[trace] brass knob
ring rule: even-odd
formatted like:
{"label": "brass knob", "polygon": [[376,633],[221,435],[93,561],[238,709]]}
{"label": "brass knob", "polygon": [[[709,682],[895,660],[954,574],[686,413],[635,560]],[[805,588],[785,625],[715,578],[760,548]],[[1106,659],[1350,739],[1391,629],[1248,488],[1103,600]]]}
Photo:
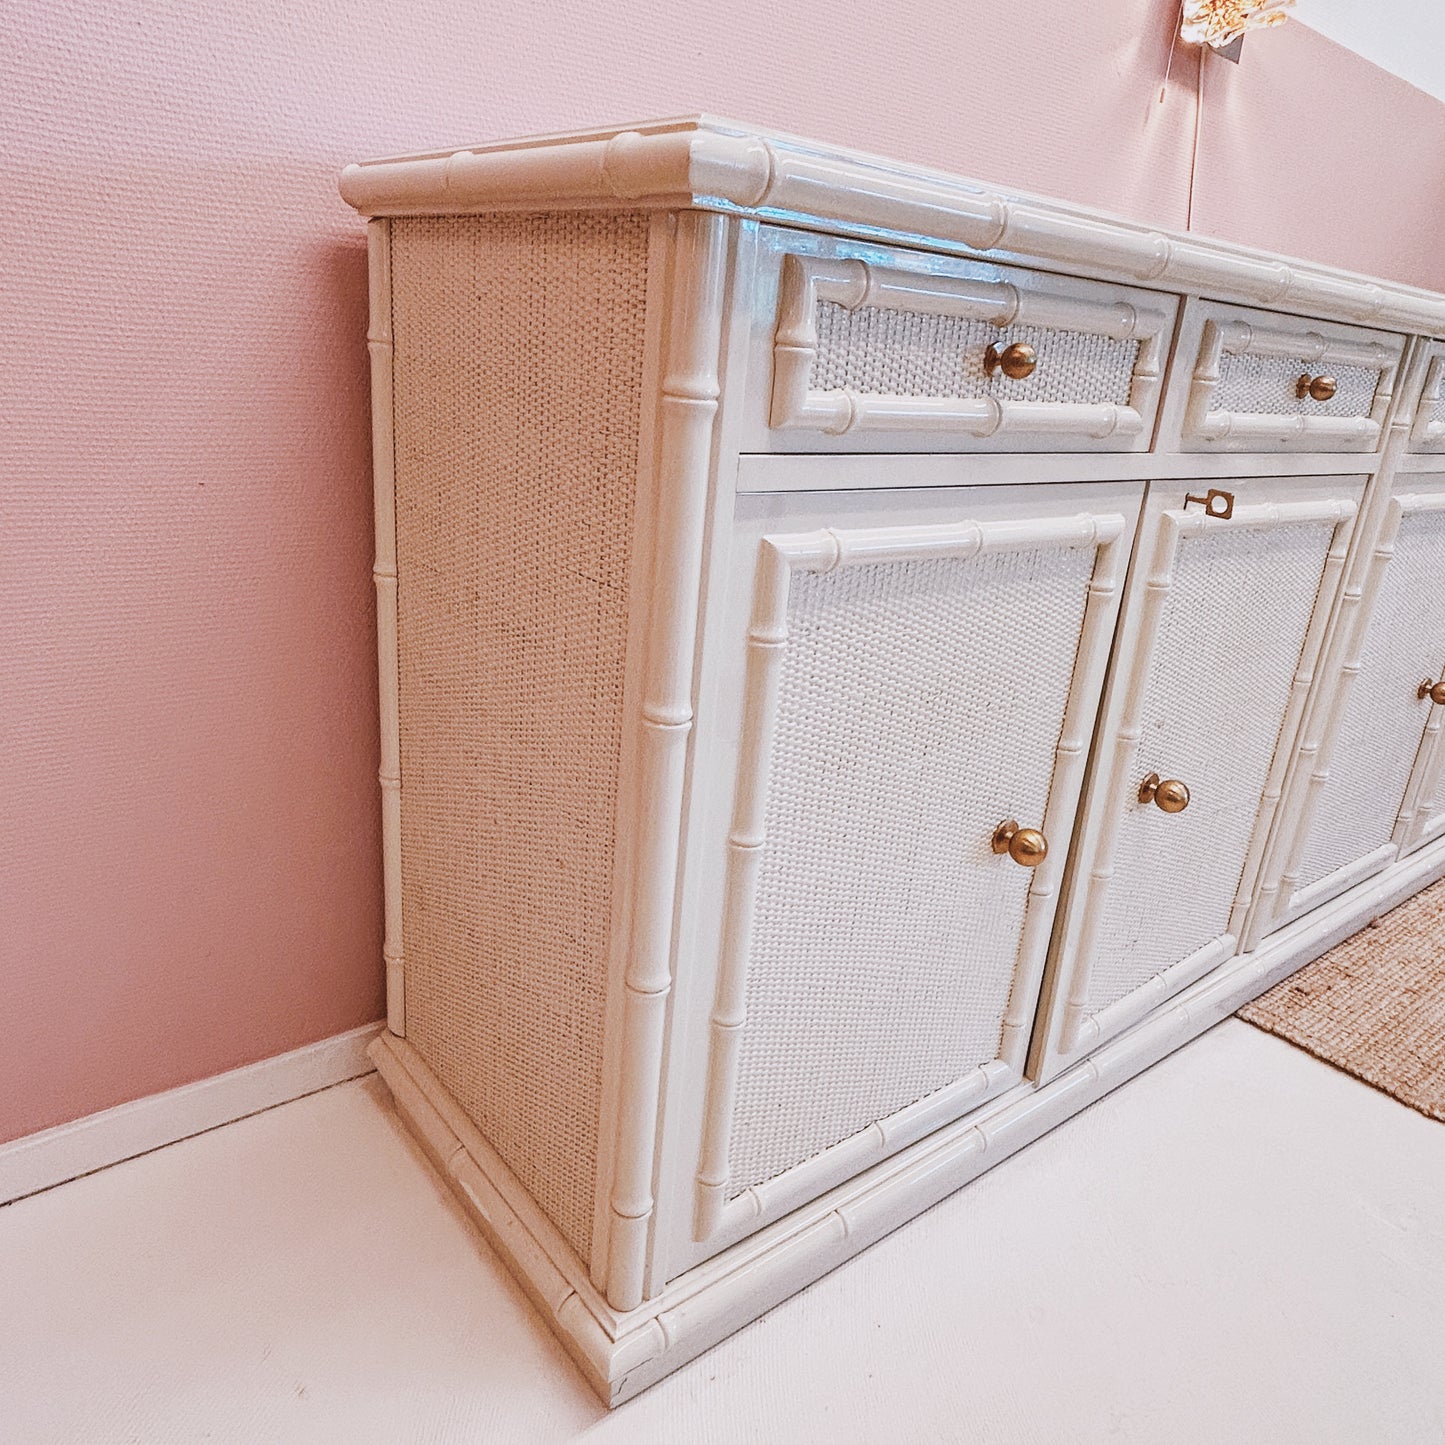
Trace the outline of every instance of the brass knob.
{"label": "brass knob", "polygon": [[1420,684],[1417,695],[1423,701],[1427,696],[1433,704],[1445,706],[1445,679],[1435,683],[1428,678]]}
{"label": "brass knob", "polygon": [[989,344],[984,357],[984,370],[989,377],[1001,370],[1006,377],[1015,380],[1025,379],[1035,371],[1037,364],[1036,350],[1030,344],[1017,342],[1004,347],[1001,351],[996,344]]}
{"label": "brass knob", "polygon": [[1034,868],[1043,862],[1048,853],[1048,844],[1045,835],[1040,830],[1020,827],[1015,819],[1008,819],[1001,823],[995,831],[991,841],[993,851],[997,854],[1007,854],[1014,862],[1026,868]]}
{"label": "brass knob", "polygon": [[1337,391],[1337,384],[1334,378],[1327,375],[1312,376],[1304,374],[1299,377],[1297,384],[1297,397],[1302,400],[1308,396],[1318,402],[1327,402],[1335,396]]}
{"label": "brass knob", "polygon": [[1181,780],[1161,780],[1157,773],[1151,772],[1141,783],[1138,794],[1139,801],[1146,804],[1152,802],[1167,814],[1176,814],[1186,810],[1190,801],[1190,790]]}

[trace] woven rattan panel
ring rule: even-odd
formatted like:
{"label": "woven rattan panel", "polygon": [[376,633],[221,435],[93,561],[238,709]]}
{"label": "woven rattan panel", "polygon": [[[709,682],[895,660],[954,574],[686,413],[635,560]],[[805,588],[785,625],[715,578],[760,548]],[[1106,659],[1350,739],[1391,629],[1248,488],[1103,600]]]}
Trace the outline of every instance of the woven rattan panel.
{"label": "woven rattan panel", "polygon": [[[1231,531],[1227,522],[1182,540],[1145,686],[1136,776],[1125,781],[1115,863],[1090,976],[1089,1006],[1093,1012],[1117,1001],[1170,965],[1180,962],[1226,931],[1333,534],[1333,523],[1318,522]],[[1137,800],[1138,780],[1151,771],[1187,782],[1192,794],[1187,811],[1171,816]]]}
{"label": "woven rattan panel", "polygon": [[932,560],[842,568],[833,574],[794,576],[766,813],[767,841],[761,867],[747,980],[747,1007],[730,1155],[732,1193],[767,1179],[995,1058],[1016,961],[1030,875],[988,847],[994,827],[1009,815],[1036,826],[1044,813],[1094,557],[1091,550],[1039,549],[972,560]]}
{"label": "woven rattan panel", "polygon": [[1445,615],[1441,608],[1440,578],[1445,575],[1445,513],[1414,512],[1403,515],[1393,557],[1384,572],[1361,654],[1361,668],[1348,695],[1302,863],[1300,883],[1308,886],[1387,844],[1391,839],[1431,706],[1416,695],[1421,680],[1436,677],[1445,657]]}
{"label": "woven rattan panel", "polygon": [[1225,353],[1220,359],[1220,373],[1210,410],[1243,413],[1329,417],[1367,417],[1371,414],[1381,374],[1375,369],[1353,366],[1330,366],[1327,373],[1337,381],[1337,392],[1327,403],[1296,396],[1300,376],[1318,374],[1323,368],[1317,363]]}
{"label": "woven rattan panel", "polygon": [[[1128,404],[1139,345],[1094,334],[1024,326],[1008,327],[1006,334],[987,322],[876,307],[849,309],[830,302],[819,302],[816,309],[818,345],[810,384],[814,390],[847,390],[862,394],[967,398],[997,395],[1013,401]],[[987,346],[1001,340],[1032,344],[1038,355],[1038,367],[1028,379],[1018,380],[986,376],[982,363]]]}
{"label": "woven rattan panel", "polygon": [[392,223],[402,788],[402,873],[407,1038],[583,1258],[589,1256],[595,1184],[605,982],[628,599],[628,563],[639,432],[647,221],[634,213],[399,219]]}

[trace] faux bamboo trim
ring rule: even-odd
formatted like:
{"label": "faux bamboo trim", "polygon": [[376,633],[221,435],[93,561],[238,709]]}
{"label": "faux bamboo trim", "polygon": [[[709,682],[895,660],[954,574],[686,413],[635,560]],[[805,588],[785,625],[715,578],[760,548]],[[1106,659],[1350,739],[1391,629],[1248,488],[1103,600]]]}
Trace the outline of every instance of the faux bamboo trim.
{"label": "faux bamboo trim", "polygon": [[396,554],[392,302],[389,220],[375,219],[368,223],[369,314],[368,343],[371,371],[375,547],[374,579],[376,588],[380,731],[379,781],[381,792],[384,909],[383,957],[385,969],[388,1029],[397,1036],[405,1036],[405,973],[402,926],[401,844],[401,778],[399,732],[398,583]]}
{"label": "faux bamboo trim", "polygon": [[[1423,842],[1438,804],[1441,780],[1442,764],[1445,760],[1445,734],[1442,730],[1441,708],[1431,705],[1425,727],[1417,763],[1392,840],[1397,844],[1402,856],[1412,851]],[[1445,510],[1445,495],[1435,494],[1426,496],[1410,496],[1410,511],[1425,513]],[[1437,656],[1427,666],[1439,668],[1445,660]]]}
{"label": "faux bamboo trim", "polygon": [[[1410,442],[1415,416],[1411,400],[1417,378],[1437,345],[1417,339],[1409,343],[1399,368],[1385,446],[1378,470],[1366,486],[1340,596],[1319,671],[1334,684],[1308,701],[1297,755],[1286,782],[1280,820],[1268,844],[1257,899],[1245,928],[1244,951],[1251,951],[1269,930],[1299,915],[1293,895],[1317,799],[1327,778],[1343,709],[1361,668],[1364,642],[1383,570],[1392,554],[1398,519],[1391,490]],[[1301,893],[1318,904],[1394,860],[1397,849],[1379,849],[1364,865],[1350,865]],[[1295,876],[1285,888],[1280,875],[1293,865]]]}
{"label": "faux bamboo trim", "polygon": [[1416,415],[1412,439],[1412,450],[1418,452],[1434,452],[1445,451],[1445,419],[1435,421],[1432,416],[1445,396],[1445,353],[1435,355],[1431,361]]}
{"label": "faux bamboo trim", "polygon": [[1392,838],[1403,857],[1413,848],[1435,805],[1434,794],[1439,772],[1442,734],[1441,708],[1432,705],[1429,710],[1417,756],[1417,761]]}
{"label": "faux bamboo trim", "polygon": [[[1354,503],[1342,501],[1336,505],[1339,511],[1317,591],[1317,601],[1302,645],[1300,663],[1294,674],[1276,746],[1258,808],[1253,838],[1269,840],[1288,782],[1294,744],[1299,735],[1315,676],[1323,661],[1327,636],[1333,621],[1333,608],[1325,603],[1338,596],[1359,514]],[[1227,928],[1247,948],[1251,945],[1246,933],[1266,857],[1258,852],[1246,864]]]}
{"label": "faux bamboo trim", "polygon": [[[1132,670],[1126,686],[1103,796],[1116,811],[1136,768],[1137,749],[1141,736],[1146,670],[1174,583],[1174,565],[1180,541],[1215,527],[1268,529],[1281,525],[1331,520],[1337,524],[1329,555],[1341,546],[1340,529],[1352,522],[1358,511],[1353,501],[1335,500],[1256,504],[1236,509],[1231,520],[1221,523],[1201,511],[1166,510],[1160,514],[1146,575]],[[1060,1057],[1070,1059],[1107,1036],[1106,1028],[1118,1028],[1191,979],[1190,968],[1211,949],[1209,945],[1142,984],[1147,1003],[1125,1007],[1128,997],[1092,1014],[1088,1005],[1092,968],[1108,891],[1113,882],[1119,825],[1117,811],[1109,816],[1094,852],[1094,863],[1087,878],[1074,966],[1064,1004],[1058,1047]],[[1236,945],[1232,919],[1219,943],[1227,938],[1230,950],[1210,959],[1211,965],[1230,955]]]}
{"label": "faux bamboo trim", "polygon": [[[1190,386],[1182,436],[1183,444],[1252,443],[1371,451],[1379,444],[1403,353],[1403,341],[1396,347],[1357,337],[1328,337],[1311,330],[1272,329],[1239,319],[1209,320],[1204,325],[1201,346]],[[1224,355],[1297,360],[1303,365],[1348,365],[1376,370],[1380,375],[1368,417],[1342,417],[1237,412],[1211,409]]]}
{"label": "faux bamboo trim", "polygon": [[605,1404],[626,1400],[1153,1064],[1399,902],[1445,874],[1445,844],[1436,843],[1273,935],[1254,953],[1233,959],[1046,1085],[1003,1098],[983,1116],[956,1121],[678,1278],[644,1309],[619,1317],[556,1262],[568,1248],[523,1213],[525,1196],[497,1178],[501,1166],[478,1136],[459,1134],[446,1095],[405,1043],[382,1034],[372,1048],[379,1070],[427,1153],[491,1245],[502,1255]]}
{"label": "faux bamboo trim", "polygon": [[[1372,859],[1380,868],[1393,861],[1399,850],[1392,844],[1301,891],[1300,878],[1308,840],[1320,797],[1331,775],[1335,739],[1349,695],[1360,672],[1368,627],[1385,571],[1393,556],[1406,498],[1398,496],[1390,499],[1380,533],[1371,552],[1356,603],[1347,593],[1348,611],[1343,611],[1338,627],[1348,627],[1349,644],[1328,709],[1318,716],[1319,727],[1305,741],[1296,764],[1297,775],[1306,779],[1289,851],[1284,858],[1282,873],[1277,881],[1266,879],[1257,923],[1252,926],[1256,937],[1270,926],[1298,916],[1306,899],[1317,902],[1366,875],[1356,872]],[[1273,915],[1266,918],[1264,898],[1273,897]]]}
{"label": "faux bamboo trim", "polygon": [[995,1096],[1021,1079],[1029,1041],[1027,1024],[1037,996],[1064,863],[1062,853],[1048,859],[1032,876],[1013,984],[1001,1034],[999,1057],[955,1083],[838,1143],[774,1179],[727,1197],[731,1174],[729,1154],[741,1038],[746,1024],[746,983],[760,858],[766,842],[766,802],[781,664],[788,637],[788,602],[793,572],[827,573],[841,567],[944,557],[970,559],[985,554],[1047,546],[1090,547],[1097,555],[1083,618],[1074,679],[1066,705],[1044,826],[1053,836],[1071,836],[1087,751],[1088,727],[1098,695],[1122,580],[1125,521],[1119,514],[1081,514],[1052,518],[885,528],[831,529],[761,539],[748,637],[743,728],[727,857],[718,977],[712,1015],[703,1130],[694,1194],[694,1237],[703,1240],[740,1229],[792,1207],[822,1187],[818,1181],[840,1179],[901,1146],[921,1122],[939,1120]]}
{"label": "faux bamboo trim", "polygon": [[688,742],[692,724],[692,678],[707,491],[711,474],[712,440],[720,392],[719,365],[728,222],[718,215],[688,211],[677,218],[665,356],[660,388],[650,629],[646,645],[636,797],[637,858],[627,967],[624,975],[616,1127],[612,1148],[606,1296],[615,1309],[627,1311],[641,1303],[654,1204],[652,1182],[671,969],[673,921]]}
{"label": "faux bamboo trim", "polygon": [[[835,435],[870,429],[965,431],[978,438],[1023,434],[1129,439],[1141,435],[1152,421],[1160,391],[1164,345],[1171,330],[1172,314],[1117,299],[1022,289],[1008,282],[931,275],[878,266],[857,258],[788,255],[783,260],[770,425],[777,429],[812,429]],[[949,398],[865,394],[849,390],[815,390],[810,383],[818,352],[817,305],[821,300],[850,309],[866,306],[984,321],[1000,328],[1023,325],[1081,332],[1139,344],[1128,405],[1021,402],[991,397]]]}
{"label": "faux bamboo trim", "polygon": [[1404,834],[1400,841],[1401,854],[1407,854],[1438,833],[1442,796],[1442,780],[1445,776],[1445,731],[1442,727],[1439,707],[1433,707],[1421,750],[1426,763],[1420,774],[1418,789],[1410,801],[1401,821],[1404,826]]}
{"label": "faux bamboo trim", "polygon": [[1389,842],[1329,875],[1292,894],[1287,919],[1302,916],[1345,890],[1383,870],[1398,859],[1401,851],[1396,843]]}
{"label": "faux bamboo trim", "polygon": [[584,206],[707,206],[853,234],[900,233],[935,249],[1021,257],[1058,269],[1257,306],[1433,334],[1445,333],[1445,296],[1290,259],[1256,254],[1227,243],[1162,231],[1071,205],[1012,193],[957,177],[753,129],[709,116],[692,116],[624,129],[453,150],[346,167],[340,182],[343,198],[368,216]]}
{"label": "faux bamboo trim", "polygon": [[1445,494],[1400,494],[1389,498],[1376,542],[1371,552],[1346,636],[1350,639],[1328,709],[1319,718],[1315,736],[1307,741],[1296,766],[1304,780],[1298,819],[1290,835],[1292,841],[1274,892],[1272,912],[1260,914],[1253,928],[1256,939],[1271,925],[1286,922],[1389,864],[1406,850],[1405,841],[1413,814],[1413,797],[1402,800],[1402,812],[1391,841],[1330,875],[1302,888],[1300,882],[1310,831],[1323,789],[1331,776],[1336,736],[1350,694],[1361,670],[1369,624],[1385,572],[1395,554],[1398,532],[1405,516],[1414,512],[1445,511]]}
{"label": "faux bamboo trim", "polygon": [[[588,1263],[591,1282],[600,1293],[606,1290],[613,1215],[611,1198],[621,1107],[621,1060],[627,996],[625,977],[629,965],[640,839],[634,821],[641,803],[639,784],[646,728],[639,699],[644,697],[650,610],[634,607],[630,611],[623,684],[624,706],[615,826],[616,837],[603,1042],[602,1087],[598,1123],[598,1154],[593,1206],[592,1246]],[[675,217],[658,211],[649,223],[641,397],[660,397],[674,255]],[[633,544],[629,564],[629,596],[636,598],[650,596],[655,567],[658,467],[659,406],[644,404],[639,417]]]}

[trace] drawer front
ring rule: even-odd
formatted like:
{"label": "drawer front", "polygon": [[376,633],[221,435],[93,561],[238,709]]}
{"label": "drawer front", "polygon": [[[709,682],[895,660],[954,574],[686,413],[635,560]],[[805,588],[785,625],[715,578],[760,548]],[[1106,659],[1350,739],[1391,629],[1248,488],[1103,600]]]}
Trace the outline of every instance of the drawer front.
{"label": "drawer front", "polygon": [[755,428],[769,450],[813,449],[836,438],[850,449],[904,449],[1107,451],[1144,450],[1151,441],[1177,303],[1154,293],[987,264],[964,262],[775,231],[766,232],[758,263],[772,318],[755,337],[754,370],[767,379],[766,395],[756,397]]}
{"label": "drawer front", "polygon": [[1115,485],[889,493],[896,509],[856,493],[745,499],[728,566],[725,636],[712,652],[715,692],[700,699],[696,789],[710,800],[689,850],[697,902],[688,919],[700,953],[716,950],[710,986],[677,1001],[675,1093],[696,1116],[679,1137],[672,1168],[691,1188],[674,1202],[674,1261],[696,1262],[1020,1083],[1141,491]]}
{"label": "drawer front", "polygon": [[1423,392],[1418,406],[1411,436],[1411,450],[1418,453],[1445,453],[1445,343],[1432,343],[1428,360]]}
{"label": "drawer front", "polygon": [[[1298,823],[1289,849],[1279,850],[1284,869],[1278,882],[1267,878],[1265,892],[1278,898],[1276,926],[1301,915],[1390,864],[1415,841],[1415,813],[1429,827],[1433,777],[1421,778],[1421,765],[1430,759],[1444,709],[1419,694],[1422,681],[1439,681],[1445,657],[1445,610],[1440,601],[1439,578],[1445,574],[1445,490],[1393,496],[1364,582],[1359,612],[1348,632],[1337,635],[1323,677],[1331,689],[1329,704],[1309,726],[1319,737],[1301,741],[1301,763],[1290,788],[1297,798]],[[1409,806],[1419,794],[1420,808]]]}
{"label": "drawer front", "polygon": [[1357,503],[1339,492],[1309,500],[1239,503],[1228,521],[1150,499],[1105,719],[1099,735],[1085,820],[1054,971],[1040,1069],[1049,1077],[1236,953],[1251,903],[1264,845],[1283,786],[1309,684],[1341,576]]}
{"label": "drawer front", "polygon": [[1197,301],[1191,306],[1178,355],[1193,357],[1192,373],[1172,384],[1168,437],[1176,437],[1179,449],[1187,452],[1292,451],[1349,452],[1378,450],[1404,347],[1404,338],[1393,334]]}

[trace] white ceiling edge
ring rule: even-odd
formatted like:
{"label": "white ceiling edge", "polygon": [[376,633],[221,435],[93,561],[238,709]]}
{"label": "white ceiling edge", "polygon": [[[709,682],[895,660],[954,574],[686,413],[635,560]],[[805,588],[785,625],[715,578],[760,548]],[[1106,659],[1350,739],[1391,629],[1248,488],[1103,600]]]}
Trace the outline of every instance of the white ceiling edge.
{"label": "white ceiling edge", "polygon": [[1440,0],[1299,0],[1290,16],[1438,99],[1445,100],[1445,4]]}

